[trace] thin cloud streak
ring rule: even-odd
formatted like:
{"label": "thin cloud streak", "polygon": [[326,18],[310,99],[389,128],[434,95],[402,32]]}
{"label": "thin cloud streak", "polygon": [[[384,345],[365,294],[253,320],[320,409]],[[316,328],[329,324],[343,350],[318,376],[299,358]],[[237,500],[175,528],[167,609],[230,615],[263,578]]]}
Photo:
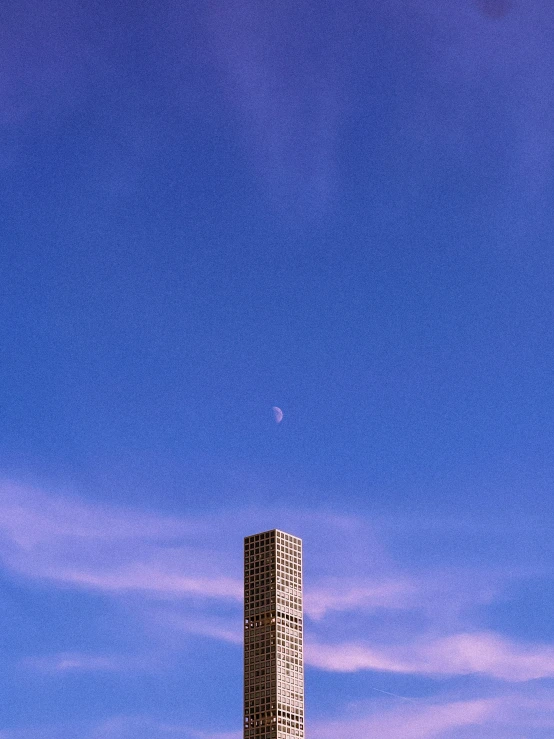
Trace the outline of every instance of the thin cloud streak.
{"label": "thin cloud streak", "polygon": [[[209,17],[215,56],[223,71],[227,94],[238,113],[246,142],[260,177],[266,182],[277,201],[286,201],[288,206],[301,207],[312,216],[320,214],[327,206],[336,187],[335,141],[342,106],[339,92],[341,88],[337,49],[338,43],[335,38],[337,18],[328,18],[322,13],[317,18],[304,19],[307,8],[289,1],[262,8],[252,0],[231,0],[225,3],[211,3]],[[318,46],[313,43],[314,33],[318,38]],[[321,47],[323,53],[313,54]]]}
{"label": "thin cloud streak", "polygon": [[44,570],[41,576],[65,583],[107,591],[113,591],[121,593],[129,591],[141,591],[153,594],[184,596],[185,595],[234,600],[242,603],[243,590],[241,582],[230,578],[218,578],[214,579],[204,578],[196,579],[165,572],[159,568],[137,565],[122,570],[109,573],[101,573],[77,571],[68,569],[60,569]]}
{"label": "thin cloud streak", "polygon": [[333,721],[316,724],[312,733],[315,739],[366,739],[371,736],[380,737],[402,737],[402,739],[429,739],[442,736],[448,731],[462,727],[480,725],[493,715],[496,705],[495,701],[483,700],[453,702],[445,705],[436,705],[385,712],[373,717],[342,721]]}
{"label": "thin cloud streak", "polygon": [[446,676],[480,674],[501,680],[515,682],[554,677],[554,648],[550,646],[519,646],[494,633],[464,633],[431,640],[422,640],[406,646],[381,648],[360,644],[326,644],[308,643],[306,649],[306,663],[323,670],[342,672],[354,672],[362,670],[369,670],[409,674],[423,674],[433,676]]}
{"label": "thin cloud streak", "polygon": [[305,611],[313,620],[319,620],[329,613],[335,611],[340,612],[361,610],[370,612],[385,608],[406,608],[413,600],[413,596],[420,590],[415,584],[399,579],[373,583],[366,581],[350,585],[339,580],[323,583],[319,586],[308,590],[305,601]]}
{"label": "thin cloud streak", "polygon": [[[511,692],[479,698],[456,699],[446,696],[437,700],[421,700],[399,704],[386,698],[346,706],[339,716],[310,720],[310,735],[315,739],[366,739],[370,737],[400,737],[404,739],[452,739],[516,739],[535,736],[534,729],[541,737],[554,728],[554,696],[552,692],[535,690],[532,698],[521,692]],[[115,716],[93,724],[66,724],[48,727],[22,728],[0,732],[0,739],[241,739],[242,731],[208,731],[180,725],[157,722],[148,717],[134,716]]]}
{"label": "thin cloud streak", "polygon": [[[327,531],[325,547],[312,558],[319,568],[305,592],[305,609],[308,616],[318,621],[335,612],[373,612],[380,609],[408,610],[418,608],[437,607],[443,595],[440,584],[452,579],[452,574],[427,582],[400,574],[376,540],[375,531],[363,522],[331,516],[315,516],[280,511],[262,516],[257,512],[234,513],[202,518],[169,517],[53,496],[6,483],[0,489],[0,555],[8,569],[30,578],[114,594],[136,592],[155,598],[201,597],[227,599],[238,604],[243,594],[239,545],[223,537],[216,542],[209,532],[225,530],[233,532],[249,526],[251,530],[267,528],[267,518],[290,520],[292,528],[311,534],[314,527]],[[449,607],[463,608],[464,597],[474,602],[476,577],[472,575],[472,593],[468,594],[468,586],[460,587],[459,578],[450,583]],[[341,577],[330,577],[343,550],[345,535],[351,538],[349,559],[341,564]],[[369,563],[372,569],[384,573],[378,578],[358,575]],[[490,584],[486,582],[483,589],[489,593]],[[229,557],[229,545],[236,550]]]}
{"label": "thin cloud streak", "polygon": [[554,695],[550,692],[534,690],[535,697],[531,698],[523,692],[511,692],[461,700],[446,696],[438,700],[420,700],[415,703],[403,703],[392,707],[386,700],[348,706],[341,716],[313,723],[311,733],[314,739],[366,739],[370,737],[399,737],[406,739],[476,739],[520,739],[524,736],[530,739],[535,736],[534,730],[538,731],[537,736],[544,737],[545,732],[554,728]]}
{"label": "thin cloud streak", "polygon": [[26,577],[112,593],[141,592],[157,597],[198,597],[227,599],[240,603],[242,596],[242,581],[224,574],[224,556],[193,543],[201,528],[195,521],[143,514],[139,512],[57,498],[5,483],[0,491],[0,557],[8,568]]}
{"label": "thin cloud streak", "polygon": [[[138,607],[141,620],[163,635],[169,630],[194,637],[199,635],[236,645],[243,640],[238,616],[242,599],[241,561],[235,533],[238,527],[264,528],[269,515],[251,512],[214,515],[200,519],[163,516],[51,496],[5,483],[0,489],[0,557],[8,570],[26,578],[62,587],[84,589],[112,597],[131,599],[132,607]],[[474,609],[493,601],[505,582],[506,572],[495,576],[477,570],[434,572],[415,578],[389,559],[374,528],[363,521],[330,516],[314,518],[297,512],[291,516],[282,512],[277,516],[316,541],[326,540],[326,548],[318,558],[319,574],[306,594],[306,613],[312,620],[306,647],[306,661],[311,667],[332,672],[353,672],[364,670],[430,676],[485,675],[495,679],[516,682],[554,676],[554,647],[546,644],[518,644],[490,630],[477,629],[472,622]],[[337,614],[355,613],[350,643],[335,643]],[[237,615],[237,628],[213,618],[213,606],[205,606],[215,600]],[[145,613],[144,600],[172,602],[164,609]],[[365,568],[379,571],[381,579],[353,578],[353,572],[363,572]],[[400,627],[392,631],[389,614],[401,614]],[[230,539],[213,537],[213,531],[231,530]],[[59,663],[60,670],[78,665],[69,658]],[[97,669],[111,669],[110,663],[90,662]],[[342,581],[336,576],[337,561],[347,577]],[[349,542],[345,558],[345,541]]]}
{"label": "thin cloud streak", "polygon": [[243,732],[231,731],[204,731],[178,724],[162,723],[146,716],[115,716],[96,723],[69,723],[56,725],[20,728],[11,730],[0,731],[0,739],[241,739]]}
{"label": "thin cloud streak", "polygon": [[20,666],[25,669],[47,673],[57,673],[61,674],[75,672],[122,672],[151,670],[158,660],[139,657],[112,655],[96,655],[73,652],[65,652],[45,656],[29,657],[21,661]]}
{"label": "thin cloud streak", "polygon": [[229,619],[219,619],[215,617],[206,616],[198,617],[183,615],[175,611],[159,611],[152,615],[152,619],[158,625],[164,625],[168,628],[176,630],[185,634],[195,635],[209,638],[235,645],[242,645],[243,641],[243,637],[242,620],[236,619],[236,627],[234,630],[229,624]]}

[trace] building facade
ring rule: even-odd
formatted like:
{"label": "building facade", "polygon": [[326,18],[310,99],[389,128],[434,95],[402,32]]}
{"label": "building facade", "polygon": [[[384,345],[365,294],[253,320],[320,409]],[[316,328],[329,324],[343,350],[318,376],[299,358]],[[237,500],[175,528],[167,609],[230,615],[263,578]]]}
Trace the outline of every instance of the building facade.
{"label": "building facade", "polygon": [[300,539],[277,529],[244,538],[244,739],[289,739],[293,737],[304,738],[303,613],[302,606],[302,543]]}

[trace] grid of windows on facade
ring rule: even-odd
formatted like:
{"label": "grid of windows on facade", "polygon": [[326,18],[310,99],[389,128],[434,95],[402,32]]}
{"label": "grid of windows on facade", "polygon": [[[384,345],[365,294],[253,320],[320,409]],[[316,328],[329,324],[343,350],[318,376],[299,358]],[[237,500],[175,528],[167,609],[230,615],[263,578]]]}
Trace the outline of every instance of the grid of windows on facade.
{"label": "grid of windows on facade", "polygon": [[244,553],[244,739],[286,739],[304,736],[303,626],[302,607],[302,542],[298,538],[277,530],[272,530],[245,538]]}

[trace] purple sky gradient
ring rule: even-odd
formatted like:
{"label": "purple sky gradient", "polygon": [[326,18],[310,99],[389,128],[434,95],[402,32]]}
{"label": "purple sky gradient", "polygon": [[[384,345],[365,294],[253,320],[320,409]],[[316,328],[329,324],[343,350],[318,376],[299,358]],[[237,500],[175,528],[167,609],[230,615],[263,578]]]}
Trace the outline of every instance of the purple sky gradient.
{"label": "purple sky gradient", "polygon": [[[264,8],[251,0],[152,3],[7,0],[0,13],[0,165],[1,171],[0,424],[0,739],[240,739],[242,536],[277,526],[304,538],[305,570],[307,726],[311,739],[390,737],[397,739],[548,739],[554,734],[553,524],[553,274],[554,9],[547,0],[380,0],[374,3],[280,2]],[[274,422],[274,406],[284,410],[282,424]]]}

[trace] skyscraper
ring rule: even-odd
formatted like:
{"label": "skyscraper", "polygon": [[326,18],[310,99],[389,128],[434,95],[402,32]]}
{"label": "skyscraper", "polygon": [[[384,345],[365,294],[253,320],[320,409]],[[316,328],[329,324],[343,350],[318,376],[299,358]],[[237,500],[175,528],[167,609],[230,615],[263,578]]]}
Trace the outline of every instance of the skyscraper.
{"label": "skyscraper", "polygon": [[303,624],[302,597],[302,541],[277,529],[244,538],[244,576],[245,580],[244,617],[244,739],[287,739],[304,736]]}

